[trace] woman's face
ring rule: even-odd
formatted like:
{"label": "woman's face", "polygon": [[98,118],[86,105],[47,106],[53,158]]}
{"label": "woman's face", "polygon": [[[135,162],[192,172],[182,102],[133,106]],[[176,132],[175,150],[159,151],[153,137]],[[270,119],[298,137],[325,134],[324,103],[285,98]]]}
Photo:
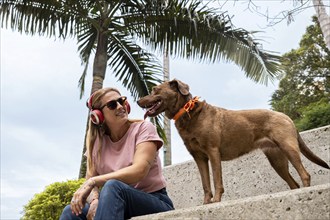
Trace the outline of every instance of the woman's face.
{"label": "woman's face", "polygon": [[[109,123],[112,124],[122,122],[126,122],[128,119],[128,114],[125,106],[122,105],[118,102],[116,102],[116,108],[114,109],[110,109],[109,107],[105,106],[102,110],[103,113],[105,118],[105,121],[108,125]],[[107,93],[101,98],[101,106],[105,105],[110,101],[118,100],[118,99],[122,97],[121,95],[114,91],[111,91]]]}

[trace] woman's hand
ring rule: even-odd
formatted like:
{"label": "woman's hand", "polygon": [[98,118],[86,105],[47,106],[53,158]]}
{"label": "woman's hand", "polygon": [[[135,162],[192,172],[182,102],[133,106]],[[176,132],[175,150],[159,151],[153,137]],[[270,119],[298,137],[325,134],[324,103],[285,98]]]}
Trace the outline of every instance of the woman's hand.
{"label": "woman's hand", "polygon": [[87,220],[93,220],[95,216],[98,204],[98,199],[94,199],[90,204],[90,205],[87,216]]}
{"label": "woman's hand", "polygon": [[86,202],[86,200],[88,196],[94,187],[95,185],[95,180],[92,178],[91,178],[84,182],[84,184],[75,192],[71,201],[71,209],[74,214],[78,216],[80,214],[81,214],[83,208]]}

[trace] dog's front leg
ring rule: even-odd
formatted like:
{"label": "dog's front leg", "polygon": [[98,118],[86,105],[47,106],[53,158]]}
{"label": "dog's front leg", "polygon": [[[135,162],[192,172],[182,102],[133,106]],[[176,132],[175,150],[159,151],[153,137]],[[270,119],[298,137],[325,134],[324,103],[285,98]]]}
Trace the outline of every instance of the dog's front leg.
{"label": "dog's front leg", "polygon": [[210,182],[209,168],[208,165],[208,159],[206,156],[200,155],[200,151],[199,153],[193,154],[192,155],[196,163],[200,173],[201,177],[202,184],[204,192],[204,200],[203,204],[207,204],[211,203],[211,200],[213,196],[212,194]]}
{"label": "dog's front leg", "polygon": [[210,151],[210,153],[209,157],[210,161],[212,170],[214,185],[215,191],[214,195],[213,202],[220,202],[221,200],[222,195],[224,192],[223,182],[222,177],[222,173],[221,158],[220,153],[218,148],[215,148]]}

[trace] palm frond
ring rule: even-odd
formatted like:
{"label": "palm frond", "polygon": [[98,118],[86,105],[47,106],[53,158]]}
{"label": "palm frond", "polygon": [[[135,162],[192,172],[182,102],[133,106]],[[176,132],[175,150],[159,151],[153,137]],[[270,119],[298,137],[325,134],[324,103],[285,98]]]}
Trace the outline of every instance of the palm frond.
{"label": "palm frond", "polygon": [[163,75],[162,68],[160,64],[154,55],[145,51],[137,44],[131,41],[131,38],[121,33],[113,33],[109,38],[108,54],[112,56],[109,59],[109,65],[112,69],[116,77],[122,82],[124,86],[128,88],[132,95],[136,99],[142,97],[148,94],[152,87],[161,82],[161,78]]}
{"label": "palm frond", "polygon": [[79,80],[78,86],[80,89],[80,99],[83,96],[85,88],[85,79],[87,75],[87,70],[89,62],[90,57],[94,50],[96,46],[97,42],[97,38],[98,32],[96,28],[92,25],[91,24],[86,22],[80,25],[77,38],[78,44],[78,49],[82,63],[85,67],[83,72]]}
{"label": "palm frond", "polygon": [[2,20],[1,27],[6,27],[7,29],[9,24],[11,29],[16,30],[21,33],[25,33],[33,35],[37,34],[46,36],[50,37],[55,36],[66,38],[68,34],[73,35],[74,33],[75,20],[75,16],[69,13],[63,5],[59,1],[53,0],[46,1],[44,0],[34,1],[24,0],[3,0],[1,3],[0,13],[2,16]]}
{"label": "palm frond", "polygon": [[129,26],[132,33],[137,35],[145,44],[150,46],[153,50],[162,51],[165,45],[169,48],[169,53],[174,56],[206,62],[210,62],[214,63],[220,61],[233,62],[242,68],[246,75],[248,77],[254,81],[266,84],[271,81],[280,76],[282,72],[279,65],[280,56],[272,52],[262,50],[259,43],[252,37],[252,33],[242,29],[235,29],[231,22],[229,16],[224,13],[220,14],[216,13],[213,9],[209,9],[199,1],[177,0],[173,0],[162,10],[152,9],[155,7],[142,7],[141,4],[136,4],[134,8],[125,8],[123,18]]}
{"label": "palm frond", "polygon": [[[108,47],[109,61],[109,65],[113,71],[118,80],[122,82],[123,86],[128,89],[135,100],[149,94],[152,87],[162,82],[163,72],[162,68],[155,56],[143,50],[140,46],[133,42],[132,42],[130,37],[122,33],[114,33],[110,35],[109,40],[110,42]],[[163,129],[162,116],[158,116],[152,120],[155,124],[159,135],[166,143],[167,141],[165,133]]]}

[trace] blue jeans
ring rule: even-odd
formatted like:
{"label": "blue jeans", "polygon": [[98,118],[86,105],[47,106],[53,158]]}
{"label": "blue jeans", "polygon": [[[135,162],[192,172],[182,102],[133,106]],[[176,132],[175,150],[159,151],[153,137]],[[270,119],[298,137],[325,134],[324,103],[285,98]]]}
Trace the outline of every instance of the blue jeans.
{"label": "blue jeans", "polygon": [[[137,216],[161,212],[169,211],[174,209],[173,204],[171,200],[168,196],[166,190],[164,189],[151,193],[146,193],[136,189],[120,181],[116,180],[110,180],[105,183],[100,193],[99,202],[96,214],[94,220],[109,220],[113,219],[115,220],[128,219],[132,217]],[[81,215],[77,216],[71,213],[70,206],[66,206],[61,215],[60,220],[85,220],[89,207],[87,203]]]}

